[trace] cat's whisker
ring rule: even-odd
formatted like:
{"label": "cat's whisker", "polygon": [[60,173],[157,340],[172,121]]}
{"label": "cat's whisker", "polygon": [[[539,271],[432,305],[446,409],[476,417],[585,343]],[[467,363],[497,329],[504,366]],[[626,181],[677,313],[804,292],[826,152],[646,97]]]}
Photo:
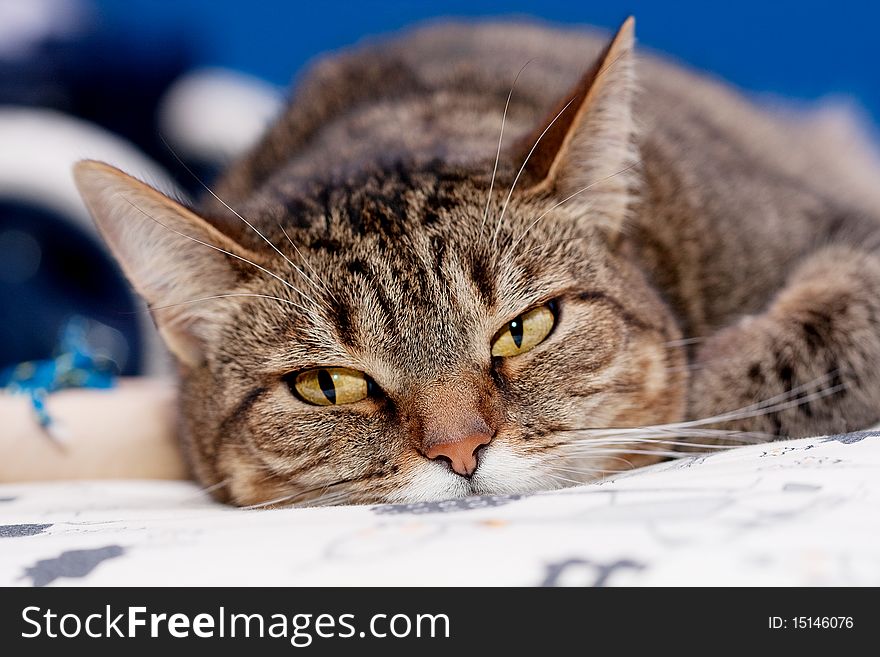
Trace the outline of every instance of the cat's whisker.
{"label": "cat's whisker", "polygon": [[239,507],[244,510],[256,510],[284,503],[302,495],[302,493],[295,493],[276,498],[266,501],[249,505]]}
{"label": "cat's whisker", "polygon": [[[533,153],[545,135],[560,117],[579,96],[575,94],[548,124],[539,136],[524,160],[513,182],[503,205],[495,230],[493,238],[493,248],[496,247],[498,237],[505,213],[518,181]],[[614,66],[625,54],[623,52],[607,62],[603,64],[595,74],[597,78]]]}
{"label": "cat's whisker", "polygon": [[[173,156],[196,181],[216,200],[243,222],[264,241],[292,267],[308,280],[308,276],[283,253],[280,249],[249,221],[222,199],[180,158],[164,137],[160,135],[162,140]],[[317,302],[312,298],[291,285],[296,291],[317,306]]]}
{"label": "cat's whisker", "polygon": [[[643,445],[657,445],[689,447],[704,447],[710,450],[724,450],[734,445],[722,445],[715,443],[698,443],[671,439],[651,438],[640,435],[636,436],[629,436],[625,434],[619,434],[619,436],[603,437],[598,438],[590,436],[563,443],[563,447],[568,445],[575,446],[588,445],[605,446],[642,444]],[[739,442],[744,445],[757,444],[753,441],[727,437],[719,436],[734,442]],[[717,434],[695,434],[695,438],[700,437],[711,438]],[[670,431],[670,432],[680,436],[679,432]]]}
{"label": "cat's whisker", "polygon": [[697,344],[703,342],[708,338],[705,337],[687,337],[668,341],[662,344],[667,347],[686,346]]}
{"label": "cat's whisker", "polygon": [[[288,281],[273,272],[249,259],[181,232],[163,223],[142,209],[122,194],[119,194],[126,202],[139,212],[160,226],[171,232],[203,246],[207,247],[248,264],[269,275],[307,299],[311,299]],[[312,310],[302,306],[297,306],[311,314]]]}
{"label": "cat's whisker", "polygon": [[371,479],[377,476],[375,472],[363,476],[349,479],[344,479],[320,485],[301,491],[282,496],[261,503],[240,507],[246,509],[257,509],[286,503],[297,504],[296,500],[318,493],[317,498],[305,500],[300,504],[307,506],[326,505],[331,495],[339,495],[339,499],[351,497],[351,492],[343,490],[334,490],[338,487],[355,484]]}
{"label": "cat's whisker", "polygon": [[761,416],[779,412],[835,394],[846,388],[845,384],[839,384],[802,396],[798,396],[786,401],[765,406],[761,404],[752,405],[752,407],[746,407],[747,411],[733,411],[708,418],[694,420],[684,424],[688,426],[699,426]]}
{"label": "cat's whisker", "polygon": [[551,472],[545,472],[546,476],[550,477],[555,480],[562,482],[568,485],[581,485],[586,482],[580,480],[576,480],[556,474],[554,474]]}
{"label": "cat's whisker", "polygon": [[694,362],[692,363],[688,363],[684,365],[671,367],[664,367],[663,371],[670,374],[676,374],[684,372],[686,373],[690,373],[698,371],[707,367],[707,362]]}
{"label": "cat's whisker", "polygon": [[741,360],[735,355],[730,356],[714,356],[690,362],[682,366],[664,368],[667,372],[684,371],[696,371],[713,365],[717,365],[734,362],[735,363]]}
{"label": "cat's whisker", "polygon": [[512,252],[534,226],[550,213],[579,195],[602,183],[606,182],[617,176],[627,172],[640,164],[641,159],[620,170],[596,181],[576,191],[564,199],[556,203],[540,215],[532,222],[514,242],[510,248]]}
{"label": "cat's whisker", "polygon": [[786,392],[735,410],[709,417],[675,423],[645,427],[627,428],[589,429],[596,432],[606,431],[610,433],[621,432],[636,432],[650,430],[664,430],[672,432],[701,427],[710,424],[716,424],[779,412],[821,398],[834,394],[845,388],[843,384],[832,386],[801,396],[801,393],[810,387],[818,385],[836,375],[832,372],[809,382],[797,386]]}
{"label": "cat's whisker", "polygon": [[[548,249],[548,247],[556,247],[571,242],[583,240],[595,240],[595,235],[582,235],[558,240],[541,243],[523,252],[526,255],[539,251]],[[591,206],[587,206],[588,209]]]}
{"label": "cat's whisker", "polygon": [[[548,445],[542,449],[542,457],[546,456],[551,458],[560,459],[565,459],[569,457],[567,455],[557,454],[548,450],[549,447],[557,447],[573,445],[575,443],[558,443],[555,445]],[[632,463],[625,458],[612,456],[608,460],[624,462],[628,468],[634,467]],[[578,452],[578,456],[590,454],[586,450],[586,444],[577,446],[581,447],[581,452]],[[600,447],[600,452],[602,451]]]}
{"label": "cat's whisker", "polygon": [[522,66],[516,75],[507,97],[503,113],[500,132],[495,160],[488,193],[483,217],[480,228],[480,235],[482,236],[483,230],[488,217],[494,185],[501,153],[505,124],[511,99],[518,80],[520,76],[525,69],[533,60],[530,59]]}
{"label": "cat's whisker", "polygon": [[[306,266],[310,269],[315,277],[320,281],[320,276],[308,260],[293,241],[283,226],[279,222],[278,225],[285,237],[303,261]],[[326,282],[316,283],[315,280],[303,273],[307,281],[317,290],[327,294],[336,301],[338,301],[333,292],[327,287]]]}
{"label": "cat's whisker", "polygon": [[594,239],[594,236],[590,235],[579,235],[581,236],[572,237],[560,240],[538,244],[538,245],[531,248],[524,252],[524,256],[538,251],[544,250],[550,247],[556,247],[560,245],[575,241],[590,239]]}
{"label": "cat's whisker", "polygon": [[515,177],[503,204],[494,232],[492,245],[494,250],[496,248],[497,240],[503,221],[505,213],[517,184],[529,161],[532,155],[540,143],[542,139],[555,123],[574,101],[578,96],[571,98],[549,123],[541,133],[528,153]]}
{"label": "cat's whisker", "polygon": [[553,465],[548,467],[547,470],[554,472],[566,472],[574,474],[599,474],[604,476],[607,475],[620,473],[623,470],[616,470],[597,468],[582,468]]}
{"label": "cat's whisker", "polygon": [[[325,486],[319,487],[282,496],[263,502],[240,507],[246,510],[255,510],[287,503],[296,504],[295,500],[316,492],[326,489],[339,484],[330,484]],[[342,483],[349,483],[347,482],[339,482]]]}
{"label": "cat's whisker", "polygon": [[150,306],[150,310],[161,310],[200,302],[231,297],[249,297],[262,298],[274,300],[293,306],[308,312],[310,309],[290,300],[271,295],[252,293],[230,293],[228,294],[221,294],[198,298],[176,303],[157,306]]}
{"label": "cat's whisker", "polygon": [[[779,437],[761,432],[704,428],[708,424],[717,424],[779,412],[835,393],[843,389],[843,385],[832,386],[801,396],[804,391],[835,376],[835,372],[830,372],[814,380],[795,387],[786,392],[738,409],[710,417],[680,422],[640,427],[624,427],[590,428],[562,431],[558,433],[584,436],[577,440],[554,444],[548,447],[561,447],[569,449],[579,446],[593,448],[614,444],[660,444],[676,447],[711,450],[728,449],[739,444],[766,443]],[[728,444],[712,444],[653,438],[648,438],[652,434],[671,434],[679,438],[708,438],[723,441]],[[678,451],[665,455],[674,458]]]}
{"label": "cat's whisker", "polygon": [[736,363],[741,360],[737,355],[731,356],[714,356],[689,362],[683,365],[670,367],[664,366],[663,370],[668,373],[695,372],[705,369],[711,366],[719,365],[727,363]]}
{"label": "cat's whisker", "polygon": [[[607,437],[636,435],[638,437],[647,436],[669,436],[667,435],[713,438],[724,438],[732,442],[740,442],[744,444],[749,444],[771,440],[775,438],[772,434],[757,432],[746,432],[734,430],[717,429],[698,427],[692,428],[673,425],[650,425],[641,427],[605,428],[588,428],[577,430],[564,431],[559,433],[571,433],[580,434],[589,433],[591,437]],[[645,437],[645,440],[665,440],[666,438]]]}
{"label": "cat's whisker", "polygon": [[[635,467],[632,462],[622,457],[611,456],[606,458],[609,460],[619,461],[627,465],[630,470]],[[569,455],[564,455],[556,454],[551,452],[549,455],[558,459],[565,459],[569,458]],[[578,452],[578,456],[588,456],[592,454],[584,448],[582,451]],[[599,456],[605,457],[605,453],[601,447],[596,450],[596,455]],[[563,445],[567,445],[567,443]]]}
{"label": "cat's whisker", "polygon": [[[816,383],[810,382],[781,395],[778,395],[735,411],[707,418],[677,423],[627,428],[603,428],[572,430],[558,432],[585,436],[576,440],[557,443],[548,447],[563,450],[567,453],[596,455],[601,451],[608,453],[626,453],[661,456],[668,458],[681,458],[694,455],[693,451],[684,452],[658,449],[648,450],[642,448],[622,449],[627,445],[652,445],[701,449],[710,452],[714,450],[725,450],[740,444],[764,443],[775,440],[778,436],[757,432],[748,432],[702,428],[706,424],[711,424],[776,412],[834,393],[844,386],[834,386],[791,399],[793,393],[798,395],[807,387]],[[728,444],[709,443],[652,438],[647,437],[651,434],[672,434],[678,438],[711,438],[724,441]],[[818,381],[834,375],[829,374],[816,380]]]}
{"label": "cat's whisker", "polygon": [[191,501],[201,499],[203,498],[205,494],[209,494],[224,487],[231,481],[227,478],[208,486],[199,486],[198,491],[183,498],[183,501]]}
{"label": "cat's whisker", "polygon": [[[671,449],[666,449],[661,445],[654,448],[632,441],[623,441],[610,443],[600,440],[585,440],[559,444],[552,446],[555,448],[551,454],[556,458],[562,460],[569,460],[574,457],[583,458],[612,458],[616,455],[642,456],[647,455],[661,456],[669,458],[682,458],[699,454],[708,454],[715,450],[727,451],[735,446],[720,446],[716,444],[687,443],[683,445],[690,447],[706,448],[707,452],[682,451]],[[635,467],[632,463],[628,462],[631,467]]]}
{"label": "cat's whisker", "polygon": [[[599,452],[588,451],[584,453],[589,455],[612,454],[620,454],[656,456],[666,458],[678,459],[697,455],[693,452],[683,452],[672,450],[668,450],[626,449],[620,448],[618,449],[610,449]],[[569,454],[580,455],[581,453],[576,450],[572,450]]]}
{"label": "cat's whisker", "polygon": [[[741,413],[724,418],[721,422],[750,418],[780,412],[803,405],[810,402],[830,396],[847,388],[845,384],[839,384],[839,385],[809,394],[792,400],[788,402],[746,413]],[[707,421],[702,424],[710,423]]]}
{"label": "cat's whisker", "polygon": [[334,492],[325,493],[316,498],[302,502],[292,504],[290,508],[310,508],[320,506],[330,506],[351,501],[351,493],[347,491],[332,491]]}
{"label": "cat's whisker", "polygon": [[541,250],[545,250],[549,247],[556,247],[571,242],[583,240],[594,240],[596,236],[587,234],[589,235],[580,235],[563,239],[542,243],[525,251],[524,254],[527,255]]}
{"label": "cat's whisker", "polygon": [[[709,451],[722,451],[739,446],[735,444],[721,445],[714,443],[693,442],[677,440],[668,440],[640,437],[622,435],[606,438],[583,437],[548,445],[546,449],[556,449],[565,450],[569,452],[602,453],[614,454],[632,451],[634,453],[647,453],[647,450],[653,448],[662,449],[678,447],[696,447],[703,448]],[[741,445],[752,445],[756,443],[746,442]]]}

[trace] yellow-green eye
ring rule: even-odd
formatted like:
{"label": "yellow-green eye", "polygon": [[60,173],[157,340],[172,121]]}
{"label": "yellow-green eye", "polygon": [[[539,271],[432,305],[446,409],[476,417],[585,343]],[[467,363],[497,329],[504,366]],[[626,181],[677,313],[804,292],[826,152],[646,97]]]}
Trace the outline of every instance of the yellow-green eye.
{"label": "yellow-green eye", "polygon": [[334,405],[354,403],[367,397],[370,391],[370,384],[366,375],[360,372],[345,368],[321,368],[304,371],[296,375],[293,386],[299,397],[306,402],[317,405]]}
{"label": "yellow-green eye", "polygon": [[506,325],[493,339],[491,352],[492,356],[501,357],[515,356],[527,352],[542,342],[549,334],[553,328],[555,321],[555,316],[548,304],[533,309],[515,318]]}

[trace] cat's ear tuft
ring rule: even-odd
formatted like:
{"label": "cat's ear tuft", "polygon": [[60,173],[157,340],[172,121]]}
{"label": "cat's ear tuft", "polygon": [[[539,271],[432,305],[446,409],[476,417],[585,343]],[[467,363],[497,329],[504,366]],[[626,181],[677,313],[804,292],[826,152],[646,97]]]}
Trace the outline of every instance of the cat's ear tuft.
{"label": "cat's ear tuft", "polygon": [[203,359],[202,346],[210,339],[211,313],[217,313],[217,304],[195,302],[196,299],[224,294],[235,288],[240,276],[239,259],[255,260],[254,256],[185,206],[142,182],[109,165],[95,161],[81,161],[74,166],[74,180],[101,234],[132,284],[146,302],[168,347],[185,366],[197,366]]}
{"label": "cat's ear tuft", "polygon": [[564,198],[572,197],[570,202],[588,204],[591,212],[616,227],[623,219],[629,203],[629,189],[638,157],[635,145],[635,125],[632,106],[635,93],[634,18],[629,17],[593,65],[558,103],[537,128],[518,144],[516,150],[526,162],[523,174],[531,192],[549,192]]}

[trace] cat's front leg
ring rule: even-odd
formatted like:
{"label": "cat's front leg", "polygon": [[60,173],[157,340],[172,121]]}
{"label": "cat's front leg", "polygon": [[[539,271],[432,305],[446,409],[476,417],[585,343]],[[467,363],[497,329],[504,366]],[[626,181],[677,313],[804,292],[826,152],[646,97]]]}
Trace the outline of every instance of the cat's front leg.
{"label": "cat's front leg", "polygon": [[710,426],[742,431],[759,432],[777,437],[799,437],[866,428],[880,419],[880,255],[844,246],[831,246],[819,250],[794,269],[787,282],[762,314],[743,318],[708,338],[696,351],[689,395],[689,419],[711,418],[726,413],[726,421]]}

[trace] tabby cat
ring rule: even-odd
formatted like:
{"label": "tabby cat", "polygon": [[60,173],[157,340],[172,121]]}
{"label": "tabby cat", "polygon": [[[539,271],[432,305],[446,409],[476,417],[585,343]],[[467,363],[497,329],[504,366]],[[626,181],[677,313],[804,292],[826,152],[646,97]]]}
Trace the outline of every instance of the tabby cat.
{"label": "tabby cat", "polygon": [[451,24],[432,26],[320,60],[299,85],[287,109],[252,151],[233,164],[197,206],[188,206],[105,164],[88,160],[75,165],[75,179],[99,229],[152,314],[180,369],[180,435],[197,479],[225,502],[255,506],[426,501],[477,494],[517,493],[557,488],[657,460],[693,443],[699,449],[865,427],[880,418],[880,216],[875,172],[825,123],[759,109],[723,85],[634,50],[634,22],[629,18],[608,45],[591,33],[523,24]]}

